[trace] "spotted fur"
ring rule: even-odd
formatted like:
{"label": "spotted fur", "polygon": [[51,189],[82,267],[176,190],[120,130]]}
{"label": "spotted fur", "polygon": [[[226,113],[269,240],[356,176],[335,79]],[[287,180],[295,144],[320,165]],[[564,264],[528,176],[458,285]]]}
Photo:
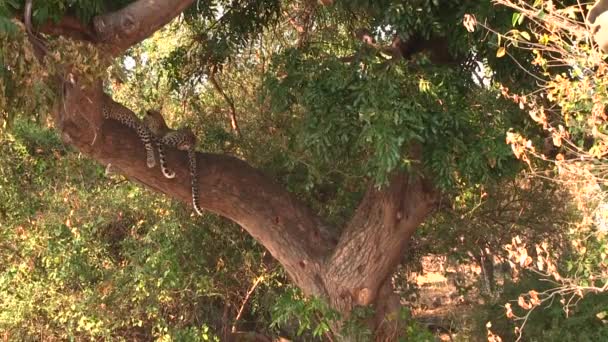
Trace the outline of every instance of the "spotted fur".
{"label": "spotted fur", "polygon": [[149,168],[155,167],[155,159],[152,142],[152,134],[150,131],[133,112],[119,104],[109,99],[105,99],[102,108],[102,113],[105,119],[109,119],[117,121],[130,128],[136,131],[139,137],[144,144],[146,152],[146,163]]}
{"label": "spotted fur", "polygon": [[167,167],[166,158],[163,145],[161,139],[171,131],[171,130],[167,125],[161,113],[157,111],[148,110],[145,117],[143,121],[146,126],[151,132],[153,136],[153,140],[155,141],[159,155],[159,162],[161,171],[165,177],[171,179],[175,177],[175,172]]}
{"label": "spotted fur", "polygon": [[163,174],[168,178],[173,178],[176,174],[166,166],[165,155],[163,149],[163,145],[170,146],[182,151],[186,151],[188,156],[190,179],[191,177],[192,204],[198,216],[203,214],[199,201],[199,195],[197,177],[198,172],[197,167],[197,158],[195,149],[196,143],[196,137],[189,128],[182,128],[177,130],[173,130],[168,127],[161,113],[153,110],[148,110],[144,122],[153,134],[154,139],[156,139],[159,150],[159,161]]}
{"label": "spotted fur", "polygon": [[187,151],[188,155],[189,164],[190,170],[191,184],[192,198],[193,206],[195,210],[198,215],[203,215],[202,209],[201,209],[199,201],[199,195],[197,177],[197,157],[195,149],[192,148]]}

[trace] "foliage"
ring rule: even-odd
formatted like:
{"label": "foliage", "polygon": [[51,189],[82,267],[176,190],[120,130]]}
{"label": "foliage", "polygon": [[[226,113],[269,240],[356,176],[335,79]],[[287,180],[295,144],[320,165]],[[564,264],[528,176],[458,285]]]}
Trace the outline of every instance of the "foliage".
{"label": "foliage", "polygon": [[10,14],[10,10],[8,6],[7,7],[8,4],[3,1],[0,1],[0,34],[13,34],[17,31],[16,26],[10,19],[11,18]]}
{"label": "foliage", "polygon": [[[471,94],[470,87],[477,88],[470,75],[470,70],[435,66],[423,58],[420,62],[388,64],[372,50],[364,50],[347,29],[356,22],[345,13],[360,13],[365,20],[356,24],[369,29],[380,44],[396,31],[406,38],[414,34],[459,37],[450,41],[455,55],[468,53],[465,30],[450,30],[461,19],[457,15],[469,5],[456,1],[444,7],[428,1],[405,6],[384,2],[377,4],[352,3],[345,8],[318,8],[319,29],[307,31],[305,38],[299,37],[287,27],[274,27],[273,31],[260,36],[259,25],[279,25],[269,19],[275,5],[271,2],[259,2],[257,10],[264,12],[253,25],[242,19],[244,27],[254,27],[245,34],[231,26],[234,9],[227,10],[224,15],[214,14],[218,7],[211,6],[189,28],[193,37],[186,39],[165,60],[164,66],[173,87],[194,86],[203,82],[219,68],[246,63],[255,68],[255,59],[266,60],[265,51],[274,51],[264,84],[258,89],[262,101],[270,106],[263,114],[270,120],[286,124],[278,129],[280,134],[293,137],[286,145],[289,161],[302,173],[308,190],[320,185],[328,178],[357,179],[370,176],[379,184],[385,183],[388,173],[420,161],[405,146],[415,141],[424,146],[424,162],[437,177],[439,185],[445,189],[471,185],[513,172],[510,154],[502,143],[498,143],[505,130],[517,124],[514,109],[505,104],[500,112],[489,114],[481,110],[488,100],[497,96],[496,90],[481,88]],[[232,50],[245,47],[241,43],[244,38],[252,39],[259,50],[248,59],[240,59]],[[294,17],[309,15],[309,9],[294,4]],[[357,57],[353,63],[343,63],[341,57],[354,51]],[[215,43],[210,47],[207,39],[196,38],[199,29]],[[240,40],[234,43],[223,32],[237,33]],[[299,44],[306,38],[307,45]],[[230,49],[218,45],[226,44]]]}
{"label": "foliage", "polygon": [[[108,11],[116,10],[123,7],[133,0],[49,0],[45,1],[32,1],[32,17],[34,24],[41,24],[49,21],[53,21],[57,22],[66,15],[71,15],[76,17],[85,22],[89,22],[93,17]],[[16,13],[23,13],[23,8],[25,4],[26,0],[2,0],[0,3],[0,17],[10,17]]]}
{"label": "foliage", "polygon": [[423,327],[414,320],[412,318],[411,312],[406,308],[402,308],[400,313],[400,317],[403,321],[407,322],[405,338],[404,336],[400,341],[408,341],[421,342],[434,341],[435,337],[425,328]]}
{"label": "foliage", "polygon": [[[564,311],[558,303],[561,300],[571,300],[566,296],[556,298],[555,303],[546,303],[526,316],[526,312],[513,303],[514,312],[517,316],[526,317],[525,327],[522,338],[527,341],[566,341],[570,340],[583,341],[602,341],[608,337],[608,328],[602,318],[601,314],[608,304],[608,295],[601,293],[599,294],[591,294],[582,298],[578,296],[572,300],[576,302],[576,307],[569,311]],[[487,305],[476,314],[479,325],[477,329],[479,339],[483,339],[486,333],[485,322],[491,321],[492,325],[491,330],[504,340],[509,341],[516,340],[518,335],[514,332],[511,320],[505,315],[504,306],[493,304]],[[501,297],[497,302],[517,302],[512,298],[517,298],[519,294],[533,288],[541,292],[550,290],[552,284],[542,281],[536,274],[529,272],[525,272],[517,283],[508,283],[505,287]]]}
{"label": "foliage", "polygon": [[215,313],[228,303],[241,303],[240,288],[249,286],[250,278],[265,273],[268,285],[280,275],[259,265],[259,247],[228,223],[215,217],[192,219],[188,210],[116,177],[107,178],[102,168],[66,149],[53,132],[22,121],[17,121],[12,134],[2,135],[0,156],[4,162],[0,167],[0,214],[3,224],[0,237],[0,331],[17,340],[44,336],[44,339],[145,339],[149,338],[200,341],[213,340],[223,323]]}
{"label": "foliage", "polygon": [[[27,113],[30,117],[40,117],[49,110],[49,99],[51,94],[46,84],[48,73],[36,60],[32,50],[26,42],[27,40],[23,31],[0,31],[0,129],[10,125],[17,114]],[[2,19],[0,15],[0,25],[2,25]]]}
{"label": "foliage", "polygon": [[280,1],[275,0],[253,1],[243,1],[207,0],[198,3],[185,12],[185,18],[188,22],[190,36],[185,45],[178,46],[164,61],[164,66],[174,87],[185,84],[195,85],[200,83],[213,73],[222,69],[224,64],[232,59],[245,48],[250,48],[254,43],[257,36],[263,32],[265,28],[277,22],[281,8]]}
{"label": "foliage", "polygon": [[[504,275],[500,268],[507,266],[511,256],[505,245],[510,244],[513,238],[518,236],[529,245],[544,244],[552,249],[561,250],[567,245],[569,230],[573,226],[569,223],[578,218],[569,202],[570,198],[567,193],[550,181],[533,177],[524,172],[514,179],[507,179],[494,183],[488,183],[461,193],[439,213],[426,223],[415,235],[411,250],[405,262],[413,265],[422,256],[427,254],[442,255],[446,250],[450,251],[447,262],[452,265],[475,263],[482,271],[479,281],[474,288],[490,300],[496,300],[495,296],[500,292]],[[468,284],[457,282],[458,290],[464,294],[473,288]],[[512,275],[517,275],[517,269],[513,265]]]}
{"label": "foliage", "polygon": [[[296,321],[298,328],[297,334],[299,338],[310,339],[331,336],[330,327],[343,319],[340,313],[330,308],[325,301],[314,298],[304,298],[298,290],[293,289],[285,292],[277,302],[273,310],[273,319],[272,326],[280,327]],[[343,323],[341,332],[342,336],[346,336],[353,341],[370,341],[374,336],[365,322],[374,316],[374,310],[369,307],[356,307]],[[407,336],[407,341],[433,341],[434,337],[428,330],[420,325],[413,319],[410,311],[403,307],[399,313],[399,320],[406,323],[403,336]]]}
{"label": "foliage", "polygon": [[339,315],[335,310],[331,309],[324,300],[317,298],[305,298],[297,289],[292,289],[287,291],[278,299],[273,311],[272,327],[280,327],[286,324],[293,319],[297,320],[297,336],[301,336],[305,332],[310,331],[311,336],[317,338],[323,337],[330,330],[330,326],[338,319]]}
{"label": "foliage", "polygon": [[511,156],[503,144],[492,144],[487,142],[499,141],[508,124],[508,113],[493,115],[477,110],[485,97],[496,97],[492,92],[479,89],[477,97],[469,92],[472,83],[456,82],[466,76],[448,69],[432,69],[429,73],[403,63],[386,70],[372,62],[363,70],[356,64],[345,64],[336,59],[328,59],[319,66],[318,57],[302,59],[303,55],[288,51],[285,55],[277,57],[272,74],[284,74],[288,76],[279,79],[272,77],[266,82],[271,98],[278,102],[272,103],[273,117],[288,116],[297,118],[293,132],[292,149],[316,162],[310,168],[324,174],[330,172],[332,168],[352,170],[353,176],[370,176],[378,183],[383,183],[391,171],[419,162],[419,157],[405,147],[411,143],[423,145],[423,161],[438,179],[438,185],[445,189],[487,181],[493,174],[498,175],[510,166]]}
{"label": "foliage", "polygon": [[[53,75],[64,75],[68,72],[78,72],[84,76],[83,81],[91,82],[105,75],[108,61],[99,53],[100,51],[90,44],[72,41],[61,37],[52,41],[48,45],[49,50],[56,52],[47,56],[42,62],[38,61],[24,31],[23,30],[5,31],[0,29],[0,116],[2,126],[7,127],[11,125],[16,116],[23,116],[29,118],[35,118],[42,122],[46,119],[52,107],[55,95],[61,85],[57,84]],[[66,66],[64,60],[69,60],[70,64]]]}
{"label": "foliage", "polygon": [[[551,248],[545,243],[539,244],[517,237],[507,247],[512,262],[526,269],[533,269],[556,286],[544,289],[534,288],[519,296],[518,307],[528,312],[523,314],[507,303],[507,317],[517,321],[528,330],[536,330],[528,321],[540,307],[560,297],[565,314],[576,312],[580,316],[589,318],[598,313],[597,308],[584,304],[594,299],[603,301],[608,284],[608,270],[604,261],[606,257],[605,202],[605,156],[607,152],[605,104],[606,100],[606,65],[601,51],[595,47],[584,18],[587,9],[574,2],[557,5],[550,1],[516,2],[503,0],[497,2],[513,9],[513,29],[499,36],[505,44],[497,52],[497,56],[504,56],[509,49],[529,50],[533,59],[526,67],[537,76],[538,89],[531,93],[515,92],[503,86],[502,94],[527,111],[531,117],[544,131],[544,139],[531,139],[521,132],[510,132],[507,138],[516,156],[528,164],[532,171],[543,177],[550,176],[571,199],[580,219],[567,221],[569,245],[561,248]],[[576,338],[596,340],[605,332],[600,328],[596,334],[584,335]],[[580,321],[573,317],[565,326],[576,325]],[[551,333],[545,335],[549,339],[565,336]],[[552,165],[552,173],[543,171],[547,164]],[[517,328],[518,335],[528,333]]]}

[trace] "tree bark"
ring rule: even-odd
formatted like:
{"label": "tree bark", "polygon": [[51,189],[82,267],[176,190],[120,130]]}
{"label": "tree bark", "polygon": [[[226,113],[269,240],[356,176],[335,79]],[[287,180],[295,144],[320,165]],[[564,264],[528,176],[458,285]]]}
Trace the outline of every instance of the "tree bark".
{"label": "tree bark", "polygon": [[139,0],[118,11],[98,16],[93,19],[93,25],[96,33],[100,41],[104,43],[109,47],[109,51],[115,55],[119,55],[130,47],[144,40],[181,13],[192,4],[195,0]]}
{"label": "tree bark", "polygon": [[[309,208],[262,173],[243,161],[230,156],[197,152],[198,180],[201,206],[205,209],[228,218],[240,225],[269,251],[282,265],[293,281],[305,294],[326,298],[331,305],[346,315],[357,305],[375,305],[377,315],[370,323],[380,340],[390,340],[397,333],[394,316],[399,308],[399,298],[392,293],[391,275],[406,249],[408,240],[434,207],[437,194],[423,177],[401,172],[392,176],[389,184],[381,189],[371,185],[352,218],[343,231],[330,227]],[[167,161],[177,175],[174,179],[166,179],[157,167],[147,168],[144,146],[135,132],[117,122],[103,119],[101,107],[113,101],[104,93],[101,80],[92,85],[79,83],[78,75],[71,75],[62,84],[61,102],[56,108],[54,115],[57,128],[63,140],[104,165],[111,164],[129,178],[180,201],[191,204],[190,176],[185,152],[167,148]],[[192,1],[154,0],[140,0],[117,12],[107,14],[95,19],[95,32],[114,55],[145,38],[181,13]],[[79,25],[70,25],[72,31]],[[79,36],[70,30],[72,36]]]}

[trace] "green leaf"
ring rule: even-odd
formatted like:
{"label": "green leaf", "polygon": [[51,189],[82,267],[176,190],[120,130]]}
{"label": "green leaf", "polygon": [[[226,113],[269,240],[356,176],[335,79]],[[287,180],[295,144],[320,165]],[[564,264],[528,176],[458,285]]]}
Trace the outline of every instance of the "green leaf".
{"label": "green leaf", "polygon": [[17,32],[17,26],[9,19],[5,17],[1,16],[0,17],[0,33],[5,33],[9,35],[12,35]]}
{"label": "green leaf", "polygon": [[522,13],[513,13],[512,18],[512,26],[514,27],[521,24],[523,21],[524,16],[523,15]]}
{"label": "green leaf", "polygon": [[540,20],[544,19],[545,15],[546,17],[546,11],[545,13],[543,9],[541,9],[538,13],[537,15]]}

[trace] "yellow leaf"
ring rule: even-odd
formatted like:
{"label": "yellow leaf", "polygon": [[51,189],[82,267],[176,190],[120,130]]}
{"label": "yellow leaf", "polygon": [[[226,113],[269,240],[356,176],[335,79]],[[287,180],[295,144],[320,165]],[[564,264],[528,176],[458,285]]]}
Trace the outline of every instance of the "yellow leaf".
{"label": "yellow leaf", "polygon": [[503,47],[501,47],[497,50],[496,57],[500,58],[504,56],[506,53],[506,49]]}

